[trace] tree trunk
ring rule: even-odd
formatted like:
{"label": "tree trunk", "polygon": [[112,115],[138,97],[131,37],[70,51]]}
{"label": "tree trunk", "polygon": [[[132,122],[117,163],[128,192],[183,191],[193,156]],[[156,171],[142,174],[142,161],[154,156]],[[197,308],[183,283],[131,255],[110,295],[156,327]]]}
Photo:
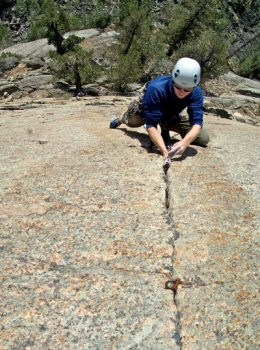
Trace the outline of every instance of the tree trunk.
{"label": "tree trunk", "polygon": [[82,86],[81,79],[78,68],[78,63],[76,62],[73,66],[73,70],[75,82],[76,87],[75,92],[75,96],[81,96],[83,95],[83,91]]}

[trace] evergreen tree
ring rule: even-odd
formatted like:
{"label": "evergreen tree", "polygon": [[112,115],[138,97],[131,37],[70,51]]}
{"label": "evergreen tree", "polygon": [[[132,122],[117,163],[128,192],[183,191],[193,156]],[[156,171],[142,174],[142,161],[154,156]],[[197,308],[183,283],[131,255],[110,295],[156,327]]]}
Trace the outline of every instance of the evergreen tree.
{"label": "evergreen tree", "polygon": [[153,18],[151,12],[152,1],[144,0],[144,1],[132,0],[127,2],[121,0],[119,6],[118,10],[120,14],[117,29],[120,33],[118,37],[118,43],[111,48],[110,53],[111,73],[110,77],[116,88],[121,90],[125,90],[130,82],[137,82],[146,78],[162,58],[164,54],[163,46],[157,41],[157,37],[153,34],[152,26]]}
{"label": "evergreen tree", "polygon": [[4,49],[8,47],[12,42],[10,30],[4,25],[0,23],[0,49]]}
{"label": "evergreen tree", "polygon": [[48,43],[54,45],[56,49],[56,52],[52,52],[51,55],[52,61],[50,65],[54,75],[58,78],[62,78],[76,85],[76,95],[82,93],[82,84],[90,82],[99,75],[99,69],[91,63],[91,53],[83,50],[78,44],[84,39],[80,38],[75,35],[70,35],[66,40],[63,35],[71,29],[71,18],[64,8],[59,5],[52,0],[44,0],[42,7],[44,15],[41,21],[41,23],[47,27],[47,33]]}
{"label": "evergreen tree", "polygon": [[240,74],[245,77],[252,79],[255,78],[259,80],[260,80],[260,42],[259,40],[257,44],[252,51],[245,59],[241,59],[239,64],[240,68]]}
{"label": "evergreen tree", "polygon": [[56,51],[51,52],[51,56],[52,60],[50,64],[50,69],[57,79],[62,79],[66,80],[69,84],[75,84],[76,88],[75,91],[75,95],[81,94],[83,90],[82,85],[94,82],[96,78],[100,75],[101,71],[99,67],[93,62],[91,58],[92,52],[88,52],[84,50],[78,45],[72,51],[68,51],[62,55],[59,55]]}
{"label": "evergreen tree", "polygon": [[87,26],[90,28],[96,27],[99,28],[105,28],[111,24],[114,18],[116,11],[116,5],[117,5],[116,1],[106,0],[91,0],[89,3],[90,10],[87,17]]}
{"label": "evergreen tree", "polygon": [[198,60],[201,64],[203,72],[203,76],[213,77],[226,70],[227,64],[228,51],[231,38],[229,34],[230,22],[228,18],[225,14],[221,5],[220,1],[214,0],[185,0],[178,4],[171,4],[167,9],[167,16],[164,17],[165,29],[158,34],[163,41],[167,44],[167,55],[174,60],[182,56],[188,56]]}

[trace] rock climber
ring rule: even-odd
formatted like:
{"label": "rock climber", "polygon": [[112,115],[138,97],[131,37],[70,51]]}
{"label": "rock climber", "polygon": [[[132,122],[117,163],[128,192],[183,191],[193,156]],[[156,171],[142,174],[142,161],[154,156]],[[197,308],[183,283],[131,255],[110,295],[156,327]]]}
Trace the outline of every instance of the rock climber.
{"label": "rock climber", "polygon": [[[169,168],[173,155],[181,155],[187,148],[192,143],[203,146],[207,145],[209,141],[209,136],[203,125],[203,108],[204,100],[203,93],[199,85],[201,77],[201,68],[198,62],[192,58],[184,57],[177,61],[173,69],[172,75],[159,76],[146,84],[144,93],[139,101],[134,101],[129,104],[128,109],[123,116],[114,120],[110,123],[110,128],[116,128],[123,123],[130,127],[138,127],[145,125],[146,129],[151,140],[157,147],[160,151],[164,159],[164,167]],[[169,131],[177,132],[181,136],[181,140],[173,144],[170,143],[170,135]],[[180,114],[187,107],[187,116]],[[162,133],[157,129],[159,124]]]}

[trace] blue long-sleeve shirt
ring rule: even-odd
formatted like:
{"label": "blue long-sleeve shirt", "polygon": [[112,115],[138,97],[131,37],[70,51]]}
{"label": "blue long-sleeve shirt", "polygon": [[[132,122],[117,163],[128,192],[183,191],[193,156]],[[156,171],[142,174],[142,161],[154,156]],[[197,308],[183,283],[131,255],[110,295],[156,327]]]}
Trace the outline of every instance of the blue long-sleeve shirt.
{"label": "blue long-sleeve shirt", "polygon": [[153,127],[157,127],[158,124],[162,119],[168,121],[174,116],[179,115],[187,106],[187,110],[189,117],[190,126],[197,124],[202,126],[203,122],[203,107],[204,99],[202,91],[200,87],[196,86],[190,94],[181,99],[176,96],[174,91],[172,75],[164,76],[156,78],[147,84],[145,93],[142,100],[143,109],[145,113],[146,125],[147,128]]}

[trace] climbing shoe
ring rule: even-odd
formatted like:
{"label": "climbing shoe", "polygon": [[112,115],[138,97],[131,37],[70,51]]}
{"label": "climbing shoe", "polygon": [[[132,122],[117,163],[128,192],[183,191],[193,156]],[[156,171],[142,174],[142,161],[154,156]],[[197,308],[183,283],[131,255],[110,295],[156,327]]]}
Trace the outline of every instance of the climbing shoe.
{"label": "climbing shoe", "polygon": [[116,120],[111,121],[110,126],[110,128],[117,128],[120,124],[119,119],[114,119]]}

